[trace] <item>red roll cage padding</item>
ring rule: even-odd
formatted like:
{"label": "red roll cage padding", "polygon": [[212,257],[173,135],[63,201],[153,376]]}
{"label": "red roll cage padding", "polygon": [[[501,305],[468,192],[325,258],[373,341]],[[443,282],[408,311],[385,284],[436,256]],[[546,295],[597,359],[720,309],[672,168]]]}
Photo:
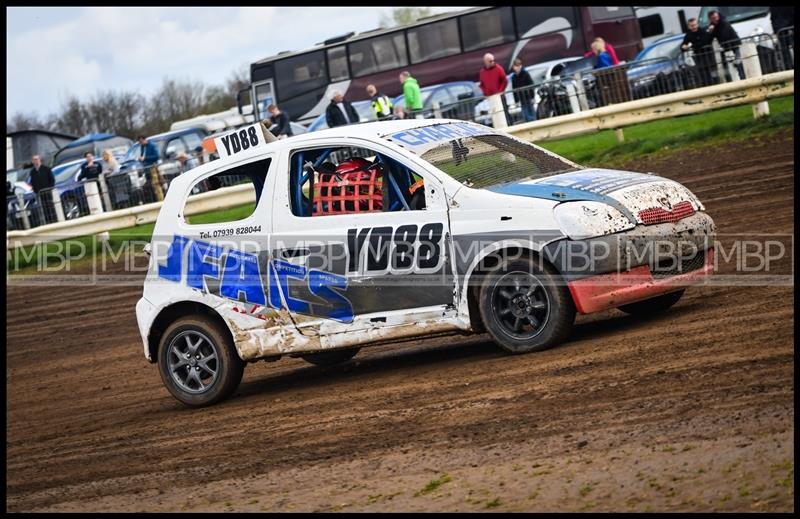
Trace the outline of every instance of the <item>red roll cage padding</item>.
{"label": "red roll cage padding", "polygon": [[382,189],[384,173],[383,168],[380,164],[371,164],[363,158],[352,158],[338,165],[334,174],[320,174],[314,185],[312,216],[339,214],[345,214],[382,211],[383,205],[383,193]]}

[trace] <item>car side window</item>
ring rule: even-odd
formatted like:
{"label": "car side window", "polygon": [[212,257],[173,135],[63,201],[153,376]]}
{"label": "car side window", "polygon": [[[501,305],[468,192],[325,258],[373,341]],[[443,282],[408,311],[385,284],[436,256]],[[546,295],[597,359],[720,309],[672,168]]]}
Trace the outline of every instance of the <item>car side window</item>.
{"label": "car side window", "polygon": [[181,212],[184,216],[187,224],[194,225],[233,222],[247,218],[253,213],[264,191],[265,180],[271,164],[272,159],[270,157],[223,170],[197,181],[191,188],[189,192],[193,195],[209,191],[236,186],[251,185],[255,195],[253,202],[228,210],[196,215],[190,215],[193,196],[188,197]]}
{"label": "car side window", "polygon": [[447,88],[442,88],[437,90],[432,94],[431,99],[431,107],[436,103],[440,104],[438,106],[443,106],[454,102],[455,100],[449,93]]}
{"label": "car side window", "polygon": [[366,148],[347,146],[333,146],[300,149],[294,150],[290,156],[289,195],[293,215],[301,217],[318,217],[336,215],[421,210],[426,209],[425,188],[422,176],[398,161],[386,155]]}

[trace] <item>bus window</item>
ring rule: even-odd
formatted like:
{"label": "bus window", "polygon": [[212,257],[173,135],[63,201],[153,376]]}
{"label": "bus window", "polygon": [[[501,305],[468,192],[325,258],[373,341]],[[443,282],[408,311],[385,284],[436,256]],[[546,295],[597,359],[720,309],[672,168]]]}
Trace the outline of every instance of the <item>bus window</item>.
{"label": "bus window", "polygon": [[325,55],[321,50],[277,61],[275,67],[278,93],[284,95],[288,93],[299,93],[328,85],[328,79],[325,64]]}
{"label": "bus window", "polygon": [[515,35],[511,7],[502,7],[460,17],[461,31],[461,37],[465,52],[496,45],[516,40]]}
{"label": "bus window", "polygon": [[407,31],[408,36],[410,60],[414,64],[461,53],[458,30],[457,19],[452,19],[413,28]]}
{"label": "bus window", "polygon": [[354,42],[348,45],[350,64],[353,77],[359,77],[408,65],[405,41],[403,31]]}
{"label": "bus window", "polygon": [[346,50],[344,46],[327,49],[328,61],[328,65],[331,82],[339,81],[348,79],[349,75],[347,65],[347,59]]}
{"label": "bus window", "polygon": [[600,21],[615,20],[620,18],[631,17],[635,16],[632,7],[628,6],[618,7],[596,6],[591,6],[590,8],[591,16],[593,21]]}
{"label": "bus window", "polygon": [[[526,34],[533,29],[549,21],[555,21],[560,18],[565,19],[571,27],[577,27],[574,7],[564,6],[562,7],[515,7],[517,31],[520,38],[524,38]],[[553,30],[560,30],[562,24],[555,24],[552,30],[545,26],[543,32],[550,32]]]}
{"label": "bus window", "polygon": [[664,34],[664,25],[660,14],[653,14],[639,18],[640,31],[643,39],[645,38],[657,36]]}

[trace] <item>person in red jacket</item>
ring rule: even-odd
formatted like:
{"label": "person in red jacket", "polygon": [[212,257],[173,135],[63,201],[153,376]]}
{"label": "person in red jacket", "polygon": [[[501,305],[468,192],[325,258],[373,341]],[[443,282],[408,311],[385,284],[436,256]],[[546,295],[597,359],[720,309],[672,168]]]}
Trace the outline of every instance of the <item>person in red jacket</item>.
{"label": "person in red jacket", "polygon": [[484,57],[484,67],[481,68],[479,76],[480,81],[479,85],[484,95],[488,97],[492,95],[504,92],[508,82],[507,76],[502,66],[496,64],[493,54],[487,53]]}
{"label": "person in red jacket", "polygon": [[[609,55],[611,62],[612,66],[620,63],[618,58],[613,47],[610,43],[604,41],[603,38],[598,37],[593,40],[592,44],[593,43],[599,41],[605,46],[605,50]],[[590,47],[590,50],[584,54],[584,57],[588,57],[593,55],[594,51]]]}

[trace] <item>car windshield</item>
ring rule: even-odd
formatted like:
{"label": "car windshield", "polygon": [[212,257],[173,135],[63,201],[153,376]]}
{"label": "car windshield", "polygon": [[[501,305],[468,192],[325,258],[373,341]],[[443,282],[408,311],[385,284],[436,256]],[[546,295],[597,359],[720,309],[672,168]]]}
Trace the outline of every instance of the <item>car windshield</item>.
{"label": "car windshield", "polygon": [[633,61],[639,61],[662,58],[673,59],[677,57],[680,51],[680,46],[683,39],[677,38],[672,40],[663,42],[658,42],[643,50]]}
{"label": "car windshield", "polygon": [[18,181],[24,181],[28,176],[30,168],[20,168],[16,169],[7,171],[7,181],[11,182],[12,184]]}
{"label": "car windshield", "polygon": [[769,7],[755,7],[733,6],[731,7],[702,7],[698,17],[698,21],[701,27],[706,27],[709,23],[709,13],[716,10],[730,23],[734,23],[752,18],[763,16],[767,16],[769,12]]}
{"label": "car windshield", "polygon": [[465,185],[475,188],[484,188],[527,179],[538,179],[561,173],[578,169],[575,165],[568,163],[564,159],[535,146],[504,135],[488,134],[472,136],[443,143],[424,152],[420,157]]}

